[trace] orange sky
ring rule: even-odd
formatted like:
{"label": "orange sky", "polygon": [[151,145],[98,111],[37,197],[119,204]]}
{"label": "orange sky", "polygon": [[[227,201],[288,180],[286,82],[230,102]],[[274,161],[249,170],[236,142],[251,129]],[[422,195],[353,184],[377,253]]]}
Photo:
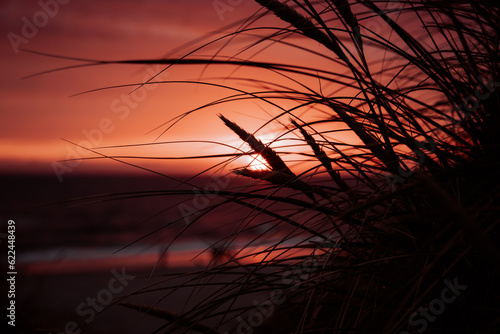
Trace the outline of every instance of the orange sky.
{"label": "orange sky", "polygon": [[[234,32],[239,25],[230,25],[256,13],[260,8],[252,1],[156,1],[127,1],[67,0],[15,1],[2,1],[0,28],[4,37],[0,46],[2,73],[0,80],[2,106],[0,116],[0,172],[52,173],[61,181],[67,176],[91,171],[134,172],[134,168],[105,159],[86,161],[59,162],[69,158],[88,158],[97,156],[60,138],[91,148],[97,147],[186,140],[209,140],[232,145],[234,149],[211,144],[173,144],[134,148],[98,149],[101,154],[127,156],[173,157],[236,152],[238,148],[249,149],[216,117],[220,112],[252,133],[271,116],[281,112],[278,107],[255,100],[224,104],[198,111],[161,136],[166,127],[161,125],[172,118],[206,103],[234,94],[233,91],[192,84],[161,84],[144,87],[132,93],[132,87],[112,89],[71,97],[75,94],[98,88],[143,82],[162,69],[160,65],[112,65],[85,67],[23,78],[47,70],[81,63],[64,59],[57,59],[17,50],[23,48],[35,51],[72,57],[108,60],[147,59],[182,56],[204,43],[222,35],[215,32],[225,27],[226,32]],[[193,56],[200,57],[212,56],[223,48],[219,55],[235,56],[246,59],[321,67],[323,59],[295,49],[273,45],[268,41],[248,50],[247,46],[258,39],[239,34],[225,46],[223,41],[203,49]],[[251,91],[260,89],[247,79],[270,80],[293,88],[296,84],[275,73],[261,69],[220,66],[185,66],[177,65],[162,73],[161,80],[200,80],[235,86],[235,81],[215,79],[229,77],[246,79],[236,82],[237,86]],[[151,168],[163,173],[174,173],[200,171],[216,163],[215,159],[195,160],[145,160],[129,159],[128,162]],[[336,87],[314,78],[301,79],[310,88],[331,96]],[[264,140],[272,140],[284,130],[282,125],[274,124],[256,133]],[[262,26],[287,26],[271,15],[259,21]],[[383,33],[383,26],[374,21],[365,22],[375,33]],[[358,140],[355,136],[342,134],[337,139],[355,144]],[[320,50],[318,43],[302,40],[301,47]],[[250,162],[248,157],[228,167],[235,168]],[[335,71],[333,62],[323,62],[325,70]],[[293,106],[279,99],[280,107],[289,108]],[[325,116],[316,110],[310,115],[316,118]],[[295,112],[302,116],[309,111],[304,108]],[[341,92],[342,96],[353,96],[348,92]],[[213,4],[226,4],[216,9]],[[288,117],[282,117],[283,122],[288,124]]]}
{"label": "orange sky", "polygon": [[[1,27],[3,39],[0,48],[2,75],[0,80],[2,105],[0,117],[0,171],[53,172],[54,162],[69,157],[90,157],[91,154],[66,142],[62,138],[91,147],[154,142],[164,128],[149,132],[169,119],[220,96],[226,96],[228,92],[189,85],[166,85],[144,88],[131,95],[131,88],[114,89],[75,97],[69,96],[91,89],[115,85],[142,82],[163,67],[157,66],[103,66],[74,69],[23,79],[27,75],[75,63],[71,61],[50,58],[21,51],[16,52],[16,47],[67,56],[101,59],[159,58],[192,40],[205,36],[207,41],[211,39],[209,33],[254,12],[258,7],[248,0],[237,6],[229,6],[225,12],[217,11],[211,1],[140,1],[102,1],[74,0],[54,8],[54,0],[44,2],[51,5],[44,10],[36,1],[3,1],[1,5]],[[223,141],[232,140],[234,145],[240,145],[233,134],[224,127],[216,115],[221,112],[248,125],[256,125],[261,121],[255,117],[258,113],[240,110],[237,117],[231,115],[232,108],[197,113],[158,140],[212,140]],[[106,150],[101,152],[109,154],[172,156],[220,153],[217,149],[206,150],[206,145],[179,145],[155,146],[156,150]],[[169,70],[162,78],[166,80],[198,79],[203,68],[199,66],[191,69],[179,66]],[[94,161],[60,166],[67,176],[77,170],[88,171],[103,168],[102,163]],[[182,169],[199,169],[201,161],[191,162],[161,162],[162,171]],[[229,70],[205,71],[205,76],[224,76]],[[26,28],[27,22],[40,24],[36,33]],[[180,56],[192,49],[188,45],[173,55]],[[108,169],[116,167],[117,163],[107,161]],[[208,50],[198,54],[211,54]]]}

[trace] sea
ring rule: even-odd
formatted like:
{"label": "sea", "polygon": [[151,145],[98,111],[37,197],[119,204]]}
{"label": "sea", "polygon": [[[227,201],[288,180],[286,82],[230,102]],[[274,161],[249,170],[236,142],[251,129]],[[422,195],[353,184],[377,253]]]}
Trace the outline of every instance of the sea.
{"label": "sea", "polygon": [[[237,191],[259,186],[250,181],[214,175],[204,175],[193,179],[188,176],[131,175],[109,174],[72,175],[60,182],[55,175],[41,174],[5,174],[0,176],[1,197],[0,214],[1,223],[0,240],[2,251],[1,260],[4,278],[3,291],[6,308],[14,299],[16,327],[10,326],[4,318],[4,325],[16,333],[38,331],[48,333],[149,333],[161,327],[165,321],[118,304],[124,299],[137,305],[153,305],[179,313],[196,306],[196,299],[206,296],[215,289],[208,285],[202,292],[195,288],[171,289],[183,285],[183,278],[171,276],[186,272],[194,272],[216,264],[220,249],[251,252],[264,249],[280,238],[282,234],[271,231],[268,219],[248,208],[232,205],[218,206],[225,201],[222,191]],[[12,285],[6,280],[15,277],[14,298],[8,298]],[[141,293],[148,287],[154,287],[157,293]],[[245,247],[251,240],[253,247]],[[249,256],[248,261],[259,261]]]}

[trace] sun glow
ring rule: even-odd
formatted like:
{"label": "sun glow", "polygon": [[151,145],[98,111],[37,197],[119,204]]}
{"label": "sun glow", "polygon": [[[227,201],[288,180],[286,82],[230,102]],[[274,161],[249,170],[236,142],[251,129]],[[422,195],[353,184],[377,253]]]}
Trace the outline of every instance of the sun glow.
{"label": "sun glow", "polygon": [[246,159],[247,159],[247,163],[246,168],[252,170],[258,171],[269,170],[269,168],[262,156],[259,154],[252,154],[254,155],[247,156]]}

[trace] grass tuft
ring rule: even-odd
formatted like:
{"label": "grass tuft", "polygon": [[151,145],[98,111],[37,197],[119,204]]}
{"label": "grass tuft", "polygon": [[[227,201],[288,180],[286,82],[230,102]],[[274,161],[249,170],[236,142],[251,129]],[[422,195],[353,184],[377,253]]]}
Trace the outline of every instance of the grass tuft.
{"label": "grass tuft", "polygon": [[[220,239],[217,248],[227,255],[200,272],[186,273],[192,279],[184,285],[156,287],[158,295],[166,298],[170,292],[193,288],[211,291],[193,305],[186,301],[186,312],[174,316],[154,305],[155,313],[166,319],[163,331],[184,333],[187,329],[200,332],[315,333],[486,333],[500,333],[499,309],[500,178],[500,127],[499,58],[500,14],[495,1],[388,1],[352,0],[299,1],[255,0],[267,13],[251,17],[234,31],[206,46],[221,45],[211,58],[196,57],[195,52],[178,59],[160,59],[94,63],[189,65],[234,69],[235,76],[183,82],[230,89],[231,95],[189,111],[171,121],[176,126],[189,114],[223,105],[254,102],[270,116],[262,125],[279,124],[283,130],[273,143],[287,143],[274,149],[221,114],[219,119],[253,151],[218,156],[233,164],[242,155],[259,154],[270,168],[256,171],[244,166],[234,171],[244,179],[245,186],[218,192],[221,200],[199,211],[204,217],[217,210],[241,213],[232,233]],[[262,61],[266,49],[275,47],[283,56],[296,51],[298,63]],[[439,302],[448,283],[458,281],[467,288],[456,294],[453,302]],[[244,37],[246,47],[235,56],[224,41]],[[259,24],[267,16],[275,17],[272,26]],[[172,81],[151,81],[145,84],[180,84]],[[429,318],[417,313],[424,309],[435,313]],[[166,191],[164,195],[175,197],[180,191]],[[197,220],[183,230],[196,227]],[[242,238],[246,245],[235,245]]]}

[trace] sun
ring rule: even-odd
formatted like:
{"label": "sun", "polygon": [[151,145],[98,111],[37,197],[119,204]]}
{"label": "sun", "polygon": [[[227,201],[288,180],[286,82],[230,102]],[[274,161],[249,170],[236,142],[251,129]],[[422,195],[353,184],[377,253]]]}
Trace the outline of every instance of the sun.
{"label": "sun", "polygon": [[269,170],[269,168],[264,159],[260,154],[253,154],[251,155],[246,157],[247,161],[248,161],[246,167],[247,169],[251,170],[260,171]]}

